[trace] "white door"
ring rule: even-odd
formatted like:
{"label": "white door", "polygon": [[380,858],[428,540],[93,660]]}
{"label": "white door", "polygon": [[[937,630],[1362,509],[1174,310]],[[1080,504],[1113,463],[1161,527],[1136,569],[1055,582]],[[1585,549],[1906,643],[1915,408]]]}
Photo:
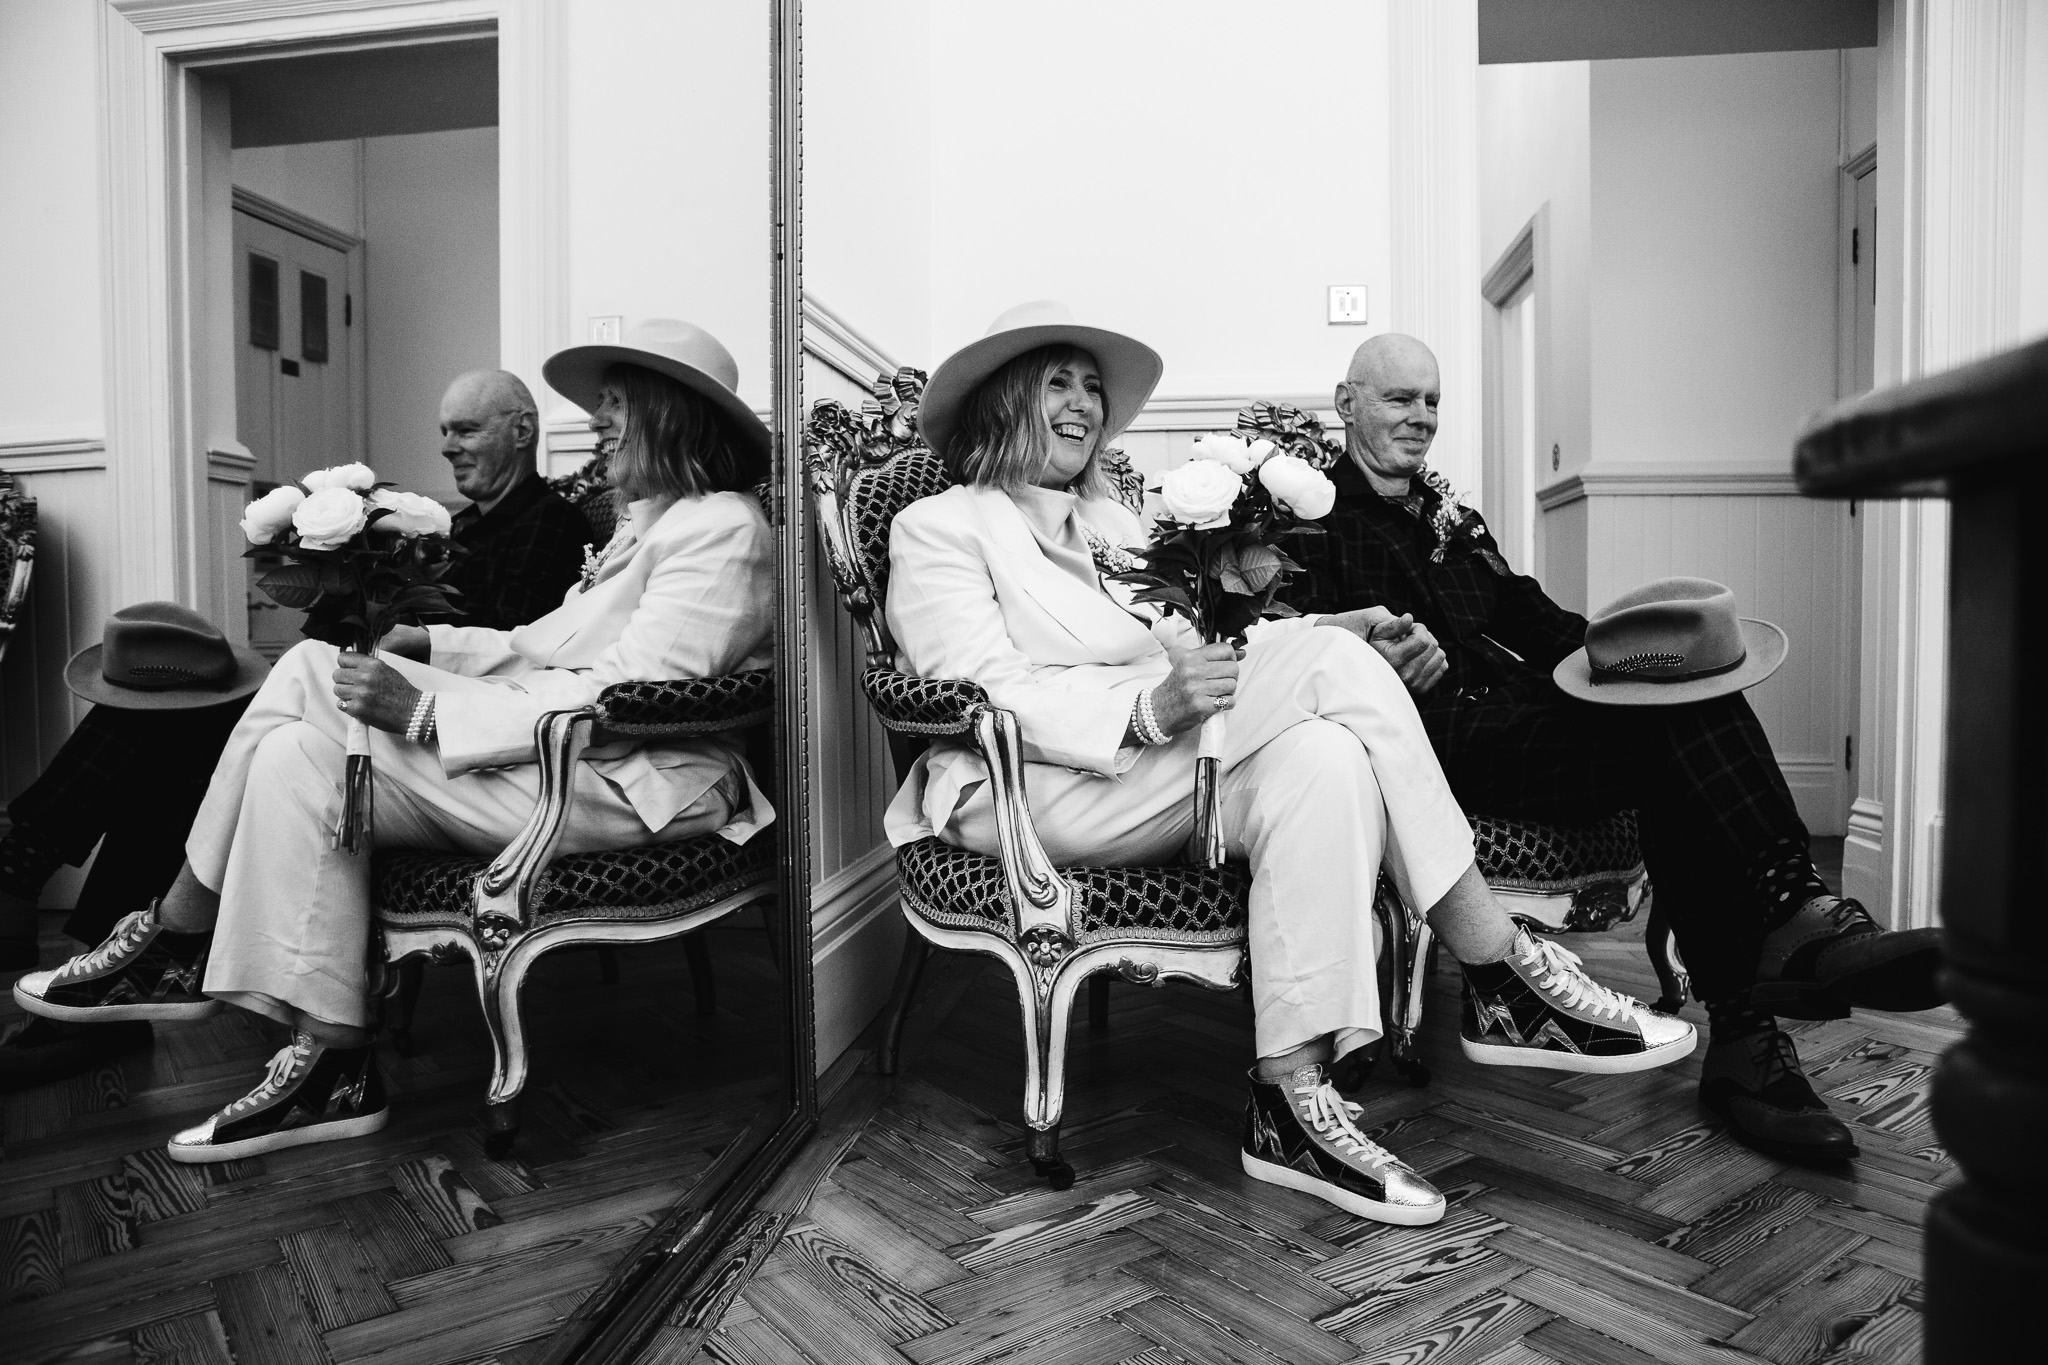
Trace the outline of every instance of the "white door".
{"label": "white door", "polygon": [[1535,573],[1535,490],[1543,477],[1536,464],[1536,290],[1532,274],[1502,303],[1489,305],[1487,348],[1490,372],[1484,386],[1486,448],[1483,465],[1481,509],[1511,567],[1522,573]]}
{"label": "white door", "polygon": [[295,479],[312,470],[352,460],[358,447],[353,428],[355,410],[348,330],[354,325],[354,301],[348,291],[347,255],[335,248],[286,230],[238,209],[234,214],[238,437],[258,459],[253,478],[266,484]]}
{"label": "white door", "polygon": [[[237,436],[255,457],[253,494],[317,469],[355,460],[360,447],[354,427],[357,411],[349,334],[356,321],[345,253],[237,209],[234,215]],[[254,579],[271,564],[250,559],[247,595],[251,647],[273,659],[298,640],[302,612],[281,608],[254,586]]]}

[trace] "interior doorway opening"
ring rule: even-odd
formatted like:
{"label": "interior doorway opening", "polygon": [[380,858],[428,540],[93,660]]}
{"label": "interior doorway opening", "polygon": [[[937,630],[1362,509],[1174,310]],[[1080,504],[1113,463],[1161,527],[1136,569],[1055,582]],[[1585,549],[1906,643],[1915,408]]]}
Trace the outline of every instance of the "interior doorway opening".
{"label": "interior doorway opening", "polygon": [[1518,573],[1535,575],[1539,573],[1537,491],[1548,471],[1538,466],[1538,407],[1539,286],[1535,248],[1537,220],[1532,219],[1483,279],[1483,436],[1481,510],[1508,564]]}

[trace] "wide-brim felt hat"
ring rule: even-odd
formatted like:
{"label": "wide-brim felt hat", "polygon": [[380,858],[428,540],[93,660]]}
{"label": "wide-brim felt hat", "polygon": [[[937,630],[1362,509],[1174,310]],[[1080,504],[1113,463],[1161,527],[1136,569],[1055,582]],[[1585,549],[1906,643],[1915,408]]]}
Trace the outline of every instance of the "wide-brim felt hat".
{"label": "wide-brim felt hat", "polygon": [[952,353],[932,374],[921,396],[918,419],[920,431],[928,447],[944,455],[966,402],[976,388],[1010,360],[1041,347],[1064,344],[1085,350],[1093,357],[1102,377],[1104,417],[1103,445],[1123,432],[1139,414],[1163,375],[1163,361],[1154,349],[1121,332],[1077,323],[1067,305],[1050,300],[1025,303],[1000,314],[984,336]]}
{"label": "wide-brim felt hat", "polygon": [[675,380],[709,400],[732,419],[748,440],[764,453],[772,450],[772,435],[766,424],[737,393],[738,367],[729,350],[705,329],[681,320],[653,318],[626,328],[620,344],[584,344],[560,350],[543,362],[542,375],[552,388],[588,412],[596,410],[604,370],[619,363],[636,365]]}
{"label": "wide-brim felt hat", "polygon": [[1765,681],[1785,660],[1790,644],[1784,631],[1771,622],[1738,616],[1733,591],[1705,578],[1661,578],[1621,596],[1588,619],[1586,645],[1560,662],[1552,673],[1557,686],[1573,697],[1600,704],[1649,706],[1685,704],[1731,694]]}
{"label": "wide-brim felt hat", "polygon": [[152,601],[121,608],[108,617],[101,642],[78,652],[65,667],[65,683],[74,695],[92,703],[127,710],[197,709],[221,705],[257,691],[270,670],[269,662],[253,651],[233,644],[211,621],[173,602]]}

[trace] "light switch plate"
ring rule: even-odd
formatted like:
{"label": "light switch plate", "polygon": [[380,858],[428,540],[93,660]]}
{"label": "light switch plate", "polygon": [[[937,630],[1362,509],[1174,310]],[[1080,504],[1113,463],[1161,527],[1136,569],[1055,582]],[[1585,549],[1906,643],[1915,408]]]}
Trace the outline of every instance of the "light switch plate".
{"label": "light switch plate", "polygon": [[592,316],[589,320],[589,338],[589,344],[616,345],[621,341],[622,318],[619,314],[608,316]]}
{"label": "light switch plate", "polygon": [[1368,288],[1362,285],[1335,285],[1328,288],[1328,322],[1334,325],[1358,325],[1368,323]]}

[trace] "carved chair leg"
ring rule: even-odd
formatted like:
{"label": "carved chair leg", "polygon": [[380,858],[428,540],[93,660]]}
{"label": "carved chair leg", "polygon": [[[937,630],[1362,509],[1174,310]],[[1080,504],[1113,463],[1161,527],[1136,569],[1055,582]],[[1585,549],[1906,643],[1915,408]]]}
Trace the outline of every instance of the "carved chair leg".
{"label": "carved chair leg", "polygon": [[896,1075],[901,1037],[905,1022],[912,1009],[925,967],[932,952],[930,943],[906,922],[904,947],[886,1013],[877,1059],[878,1072],[883,1075]]}
{"label": "carved chair leg", "polygon": [[1071,975],[1055,975],[1052,981],[1039,983],[1044,995],[1037,994],[1024,976],[1018,979],[1020,1009],[1027,1060],[1025,1115],[1027,1130],[1027,1154],[1037,1172],[1055,1191],[1071,1188],[1076,1174],[1059,1153],[1059,1130],[1064,1101],[1065,1046],[1074,994],[1082,983]]}
{"label": "carved chair leg", "polygon": [[486,1155],[494,1160],[502,1160],[511,1154],[519,1128],[516,1098],[487,1103],[484,1118],[485,1135],[483,1145]]}
{"label": "carved chair leg", "polygon": [[620,979],[618,954],[614,948],[607,946],[600,946],[596,949],[602,984],[609,986],[616,986]]}
{"label": "carved chair leg", "polygon": [[716,1014],[715,987],[707,937],[700,929],[685,936],[683,945],[692,981],[697,1016],[701,1018],[710,1018]]}
{"label": "carved chair leg", "polygon": [[1105,972],[1092,975],[1088,980],[1089,1000],[1089,1024],[1091,1031],[1102,1032],[1107,1030],[1109,1022],[1109,1003],[1111,980],[1110,974]]}
{"label": "carved chair leg", "polygon": [[1419,916],[1405,917],[1407,927],[1403,947],[1403,972],[1405,987],[1399,1009],[1400,1019],[1394,1059],[1396,1069],[1415,1086],[1425,1086],[1431,1081],[1431,1072],[1419,1055],[1419,1034],[1422,1023],[1427,982],[1436,965],[1437,944],[1428,922]]}
{"label": "carved chair leg", "polygon": [[1652,1007],[1662,1013],[1675,1014],[1684,1006],[1689,989],[1689,975],[1678,955],[1675,934],[1661,908],[1653,897],[1646,925],[1646,947],[1661,990],[1660,998]]}
{"label": "carved chair leg", "polygon": [[395,990],[390,998],[388,1032],[392,1048],[401,1057],[415,1056],[417,1049],[411,1030],[418,997],[422,988],[425,964],[421,957],[415,956],[403,960],[394,966],[397,979]]}

